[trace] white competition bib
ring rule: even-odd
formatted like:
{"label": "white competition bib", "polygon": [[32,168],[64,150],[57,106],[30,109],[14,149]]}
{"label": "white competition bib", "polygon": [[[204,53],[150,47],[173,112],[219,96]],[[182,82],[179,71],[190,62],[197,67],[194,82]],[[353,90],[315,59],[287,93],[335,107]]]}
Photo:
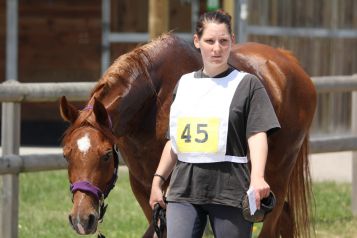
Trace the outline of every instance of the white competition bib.
{"label": "white competition bib", "polygon": [[194,78],[194,73],[187,74],[181,77],[177,91],[176,97],[171,107],[170,116],[170,137],[172,144],[172,148],[177,155],[179,160],[192,163],[204,163],[228,161],[240,163],[247,163],[247,157],[227,156],[226,154],[228,127],[229,111],[232,99],[240,82],[246,74],[234,70],[227,76],[223,78]]}

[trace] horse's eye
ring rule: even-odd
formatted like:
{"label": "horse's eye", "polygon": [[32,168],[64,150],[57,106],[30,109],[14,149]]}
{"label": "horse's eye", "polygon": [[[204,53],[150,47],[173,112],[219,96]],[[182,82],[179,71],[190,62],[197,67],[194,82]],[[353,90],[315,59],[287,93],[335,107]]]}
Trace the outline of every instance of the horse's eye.
{"label": "horse's eye", "polygon": [[63,154],[63,158],[68,162],[69,162],[68,158],[64,155],[66,154]]}
{"label": "horse's eye", "polygon": [[108,161],[111,157],[112,156],[112,152],[110,151],[107,152],[107,153],[102,156],[102,160],[104,161]]}

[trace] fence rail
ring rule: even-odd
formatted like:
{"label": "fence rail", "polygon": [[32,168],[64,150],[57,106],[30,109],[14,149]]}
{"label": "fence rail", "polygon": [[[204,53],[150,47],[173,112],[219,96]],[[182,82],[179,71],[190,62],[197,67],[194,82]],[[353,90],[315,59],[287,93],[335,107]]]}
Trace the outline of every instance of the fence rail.
{"label": "fence rail", "polygon": [[[7,81],[0,84],[0,102],[42,102],[57,101],[63,94],[71,101],[83,101],[88,99],[90,91],[94,86],[96,82],[56,83],[20,83],[16,81]],[[63,169],[67,167],[67,163],[61,154],[35,154],[31,155],[7,155],[0,158],[0,174],[15,174],[23,172],[30,172],[50,170]],[[345,151],[357,151],[357,135],[346,135],[323,137],[314,137],[313,134],[310,140],[310,153],[317,153],[334,152]],[[357,74],[349,76],[332,76],[312,77],[312,80],[318,92],[330,92],[353,91],[357,91]],[[356,104],[351,107],[357,107]]]}
{"label": "fence rail", "polygon": [[[9,80],[0,84],[0,102],[50,102],[57,101],[64,94],[70,101],[83,101],[88,99],[90,93],[96,82],[84,82],[52,83],[22,83],[13,80]],[[313,77],[311,78],[318,92],[346,92],[357,91],[357,74],[349,76],[329,76]]]}
{"label": "fence rail", "polygon": [[[58,154],[53,153],[51,154],[40,154],[18,155],[13,155],[13,154],[0,157],[0,175],[11,174],[16,174],[26,172],[34,172],[54,170],[65,169],[67,168],[67,162],[64,158],[62,154],[56,153]],[[357,136],[332,136],[330,137],[326,137],[316,138],[312,137],[310,140],[310,153],[325,153],[329,152],[352,151],[357,150]],[[124,165],[123,160],[120,160],[120,164]]]}

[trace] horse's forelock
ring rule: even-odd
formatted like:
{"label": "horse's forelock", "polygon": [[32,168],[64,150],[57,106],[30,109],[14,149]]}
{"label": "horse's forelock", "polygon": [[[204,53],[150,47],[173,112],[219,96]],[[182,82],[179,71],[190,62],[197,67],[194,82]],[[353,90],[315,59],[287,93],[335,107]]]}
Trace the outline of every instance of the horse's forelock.
{"label": "horse's forelock", "polygon": [[84,111],[86,112],[81,112],[76,121],[67,128],[62,137],[62,146],[67,143],[72,133],[78,128],[84,127],[86,126],[90,126],[90,124],[87,120],[87,119],[90,115],[90,111]]}
{"label": "horse's forelock", "polygon": [[115,143],[115,137],[113,134],[110,129],[103,127],[96,122],[88,121],[89,113],[86,117],[82,118],[78,118],[64,133],[62,137],[62,141],[61,145],[63,146],[68,143],[70,138],[74,131],[78,129],[81,129],[85,130],[89,128],[93,128],[101,132],[103,135],[105,137],[114,143]]}

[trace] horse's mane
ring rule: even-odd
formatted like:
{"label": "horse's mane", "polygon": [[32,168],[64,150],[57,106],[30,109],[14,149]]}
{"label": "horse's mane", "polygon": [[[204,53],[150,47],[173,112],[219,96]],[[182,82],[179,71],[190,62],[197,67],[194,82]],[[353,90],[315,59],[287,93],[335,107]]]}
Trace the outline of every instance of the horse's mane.
{"label": "horse's mane", "polygon": [[[133,50],[117,58],[100,79],[90,94],[90,99],[87,104],[90,104],[94,95],[99,100],[103,97],[118,83],[127,85],[141,75],[152,84],[148,70],[152,65],[156,56],[162,52],[168,49],[170,45],[174,44],[181,40],[176,36],[170,33],[166,33],[153,40],[147,44],[139,46]],[[62,143],[65,143],[71,133],[76,129],[80,127],[90,126],[95,127],[100,127],[100,125],[95,125],[88,121],[91,113],[90,109],[85,111],[81,111],[78,118],[64,133]],[[104,132],[107,137],[111,137],[110,133]]]}
{"label": "horse's mane", "polygon": [[145,80],[150,80],[150,76],[148,72],[152,65],[156,56],[169,48],[167,47],[181,40],[176,36],[171,33],[166,33],[148,43],[144,45],[139,46],[133,50],[117,58],[100,79],[91,93],[91,98],[95,95],[99,98],[103,97],[113,86],[120,82],[125,85],[130,83],[130,81],[135,80],[139,75],[143,75]]}

